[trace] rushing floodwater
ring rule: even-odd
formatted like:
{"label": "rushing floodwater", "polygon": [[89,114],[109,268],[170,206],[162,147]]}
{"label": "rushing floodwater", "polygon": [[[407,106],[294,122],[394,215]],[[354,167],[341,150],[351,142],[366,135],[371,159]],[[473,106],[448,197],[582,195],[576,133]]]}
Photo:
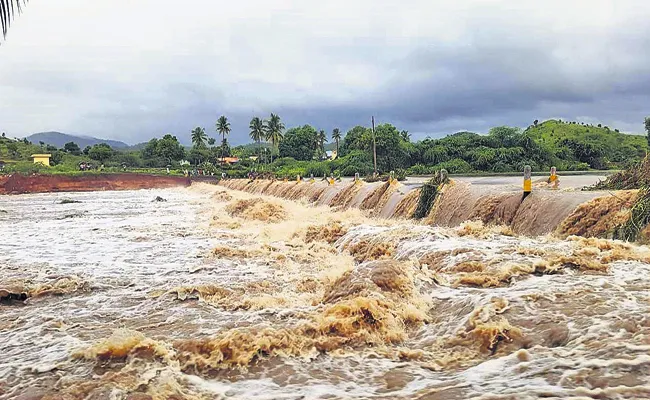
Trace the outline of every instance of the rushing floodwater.
{"label": "rushing floodwater", "polygon": [[[0,345],[0,398],[87,399],[179,399],[246,398],[275,399],[369,398],[458,399],[597,398],[650,398],[650,253],[647,248],[602,240],[513,237],[507,228],[487,228],[474,222],[455,229],[429,227],[408,221],[369,219],[359,210],[338,211],[201,185],[187,189],[30,195],[0,197]],[[60,204],[63,198],[80,202]],[[167,201],[153,201],[158,195]]]}

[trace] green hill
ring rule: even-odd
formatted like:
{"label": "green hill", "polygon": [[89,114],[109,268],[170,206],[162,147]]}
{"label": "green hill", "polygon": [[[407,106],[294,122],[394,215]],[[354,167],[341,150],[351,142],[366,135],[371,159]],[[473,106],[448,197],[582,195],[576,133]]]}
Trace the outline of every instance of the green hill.
{"label": "green hill", "polygon": [[648,149],[647,136],[620,133],[618,130],[586,124],[553,120],[549,120],[535,126],[528,127],[524,133],[529,136],[560,160],[569,160],[574,159],[580,162],[584,162],[597,169],[623,167],[644,157]]}
{"label": "green hill", "polygon": [[78,163],[83,160],[89,162],[89,157],[78,156],[58,150],[52,146],[40,146],[24,140],[16,140],[4,137],[0,137],[0,159],[5,165],[4,171],[12,172],[16,171],[23,172],[41,172],[45,167],[33,164],[31,154],[44,153],[52,154],[51,160],[53,167],[49,169],[52,172],[73,170],[75,172],[78,168]]}

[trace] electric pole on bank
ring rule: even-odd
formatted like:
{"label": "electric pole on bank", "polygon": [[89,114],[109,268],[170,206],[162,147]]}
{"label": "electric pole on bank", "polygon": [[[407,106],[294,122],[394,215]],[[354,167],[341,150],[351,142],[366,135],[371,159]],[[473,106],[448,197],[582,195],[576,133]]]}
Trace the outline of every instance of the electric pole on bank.
{"label": "electric pole on bank", "polygon": [[374,176],[376,177],[378,173],[377,172],[377,164],[376,145],[375,125],[374,122],[374,116],[372,116],[371,119],[372,126],[373,144],[373,150],[374,170]]}

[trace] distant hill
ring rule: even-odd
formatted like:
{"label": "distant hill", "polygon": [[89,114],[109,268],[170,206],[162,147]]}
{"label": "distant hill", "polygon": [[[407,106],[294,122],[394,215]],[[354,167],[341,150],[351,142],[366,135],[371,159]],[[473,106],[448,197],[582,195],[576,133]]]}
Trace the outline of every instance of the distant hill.
{"label": "distant hill", "polygon": [[123,142],[119,141],[80,136],[71,135],[59,132],[52,131],[50,132],[42,132],[33,134],[26,137],[26,139],[35,144],[42,142],[55,146],[59,148],[63,147],[65,143],[72,142],[76,143],[82,149],[86,147],[101,143],[105,143],[116,149],[124,149],[129,147],[129,145]]}
{"label": "distant hill", "polygon": [[[601,126],[568,121],[548,120],[537,125],[528,127],[526,133],[543,146],[553,152],[560,158],[566,158],[568,151],[576,155],[583,154],[585,159],[594,158],[603,158],[603,161],[621,164],[637,161],[643,158],[648,149],[646,135],[625,134],[605,126]],[[599,168],[601,167],[589,161],[592,168]]]}

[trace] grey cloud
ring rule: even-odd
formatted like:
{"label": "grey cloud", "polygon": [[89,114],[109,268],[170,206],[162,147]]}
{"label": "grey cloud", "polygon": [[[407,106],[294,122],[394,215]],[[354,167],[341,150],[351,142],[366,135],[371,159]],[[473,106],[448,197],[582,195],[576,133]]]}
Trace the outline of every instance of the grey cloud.
{"label": "grey cloud", "polygon": [[[206,1],[193,0],[175,20],[168,14],[138,18],[137,12],[154,12],[152,8],[136,9],[117,41],[92,31],[89,38],[78,37],[78,29],[63,33],[71,42],[61,47],[48,47],[46,38],[14,27],[7,46],[0,47],[0,129],[19,134],[52,129],[120,139],[133,144],[170,131],[187,141],[192,127],[201,125],[214,135],[214,120],[223,113],[233,122],[232,143],[247,143],[248,122],[252,116],[268,116],[272,111],[280,114],[287,126],[309,123],[326,130],[369,123],[370,115],[413,132],[415,137],[438,136],[460,130],[487,131],[492,125],[529,125],[531,120],[555,117],[601,122],[626,131],[641,132],[643,117],[650,112],[650,80],[646,72],[650,66],[650,26],[639,16],[650,13],[650,5],[640,1],[549,2],[539,9],[517,1],[435,3],[414,0],[411,7],[396,7],[388,0],[377,1],[370,15],[362,3],[339,9],[348,2],[339,1],[327,6],[313,1],[256,2],[220,8]],[[128,42],[128,32],[139,25],[146,29]],[[176,36],[169,32],[168,21],[174,21]],[[209,16],[219,10],[222,19]],[[109,1],[101,7],[111,10]]]}

